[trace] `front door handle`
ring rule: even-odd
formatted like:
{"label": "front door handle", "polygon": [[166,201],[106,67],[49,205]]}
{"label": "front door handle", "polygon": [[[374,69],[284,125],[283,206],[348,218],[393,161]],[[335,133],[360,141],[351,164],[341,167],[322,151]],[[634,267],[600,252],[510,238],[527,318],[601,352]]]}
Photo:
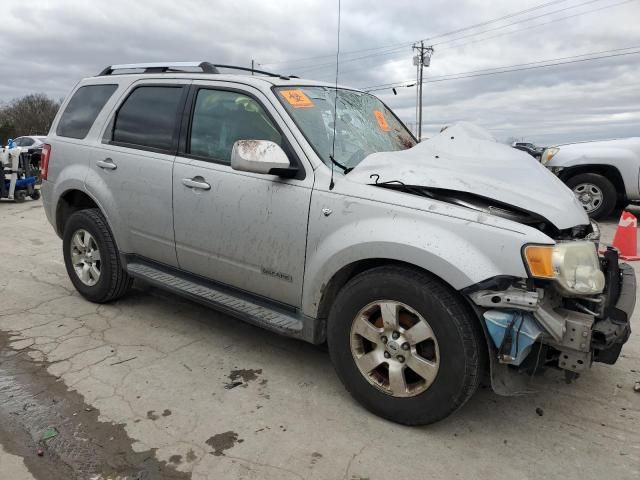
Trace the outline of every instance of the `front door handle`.
{"label": "front door handle", "polygon": [[111,158],[105,158],[105,160],[100,160],[96,162],[97,166],[103,169],[112,170],[116,170],[117,166],[113,161]]}
{"label": "front door handle", "polygon": [[182,182],[186,187],[191,188],[205,190],[211,190],[211,185],[206,182],[202,177],[198,176],[193,178],[186,178],[182,179]]}

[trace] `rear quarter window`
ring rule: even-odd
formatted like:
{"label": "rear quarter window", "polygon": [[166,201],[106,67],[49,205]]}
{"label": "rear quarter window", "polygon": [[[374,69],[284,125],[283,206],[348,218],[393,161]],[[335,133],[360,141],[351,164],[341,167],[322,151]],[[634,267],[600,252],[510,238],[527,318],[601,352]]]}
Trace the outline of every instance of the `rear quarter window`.
{"label": "rear quarter window", "polygon": [[111,84],[105,85],[89,85],[81,87],[76,91],[66,107],[63,113],[56,129],[57,136],[81,139],[85,138],[101,110],[117,88],[117,85]]}

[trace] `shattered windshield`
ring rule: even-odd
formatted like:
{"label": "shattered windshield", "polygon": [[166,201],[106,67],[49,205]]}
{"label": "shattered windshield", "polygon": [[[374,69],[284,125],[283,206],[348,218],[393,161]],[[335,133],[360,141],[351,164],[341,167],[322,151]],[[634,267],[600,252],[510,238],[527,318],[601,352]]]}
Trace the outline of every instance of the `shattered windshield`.
{"label": "shattered windshield", "polygon": [[[350,90],[337,89],[337,116],[334,160],[348,169],[354,168],[367,156],[371,153],[403,150],[413,147],[417,142],[390,110],[377,98],[369,94]],[[336,89],[332,87],[286,87],[277,89],[278,97],[314,149],[327,165],[331,164],[334,124],[334,105]]]}

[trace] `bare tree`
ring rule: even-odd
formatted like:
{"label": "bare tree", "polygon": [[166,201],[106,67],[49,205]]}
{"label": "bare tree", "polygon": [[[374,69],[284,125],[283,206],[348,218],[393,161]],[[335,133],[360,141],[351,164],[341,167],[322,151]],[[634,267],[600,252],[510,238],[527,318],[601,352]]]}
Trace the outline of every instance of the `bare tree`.
{"label": "bare tree", "polygon": [[60,106],[60,101],[53,100],[43,93],[35,93],[14,99],[7,104],[0,107],[0,142],[4,143],[9,138],[24,135],[46,135],[55,116]]}

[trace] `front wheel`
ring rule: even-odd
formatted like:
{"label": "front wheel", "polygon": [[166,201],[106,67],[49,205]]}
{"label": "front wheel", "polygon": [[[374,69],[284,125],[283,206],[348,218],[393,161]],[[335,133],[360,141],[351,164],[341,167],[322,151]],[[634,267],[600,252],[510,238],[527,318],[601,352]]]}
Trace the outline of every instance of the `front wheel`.
{"label": "front wheel", "polygon": [[69,276],[76,290],[85,298],[96,303],[104,303],[118,298],[125,294],[133,281],[124,269],[121,263],[119,253],[111,232],[104,217],[100,211],[96,209],[79,210],[72,214],[65,225],[63,237],[63,250],[65,265]]}
{"label": "front wheel", "polygon": [[482,374],[485,343],[478,321],[457,293],[434,277],[424,272],[400,267],[379,267],[358,275],[349,282],[338,295],[331,309],[327,333],[330,355],[339,377],[355,399],[372,412],[389,420],[408,425],[424,425],[443,419],[462,406],[475,393]]}
{"label": "front wheel", "polygon": [[606,217],[612,213],[618,200],[616,189],[612,182],[605,177],[599,174],[589,173],[582,173],[568,179],[566,183],[572,190],[577,199],[591,218],[597,219]]}

